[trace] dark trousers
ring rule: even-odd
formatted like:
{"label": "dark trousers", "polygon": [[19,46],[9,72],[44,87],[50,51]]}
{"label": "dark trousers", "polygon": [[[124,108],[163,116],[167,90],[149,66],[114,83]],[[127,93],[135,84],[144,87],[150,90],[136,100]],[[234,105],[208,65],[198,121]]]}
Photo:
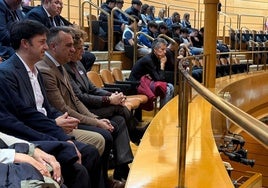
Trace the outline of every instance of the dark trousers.
{"label": "dark trousers", "polygon": [[101,188],[105,187],[104,180],[102,175],[101,162],[99,154],[97,149],[93,146],[84,144],[80,142],[75,142],[75,144],[77,148],[80,152],[82,156],[82,165],[86,168],[89,175],[89,181],[91,182],[91,186],[88,186],[94,188],[96,187]]}

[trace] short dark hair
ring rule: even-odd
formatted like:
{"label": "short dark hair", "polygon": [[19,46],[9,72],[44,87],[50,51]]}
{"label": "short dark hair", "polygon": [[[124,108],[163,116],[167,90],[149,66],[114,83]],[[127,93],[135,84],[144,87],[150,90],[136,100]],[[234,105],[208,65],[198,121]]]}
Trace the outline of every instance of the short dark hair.
{"label": "short dark hair", "polygon": [[150,27],[158,28],[158,24],[154,21],[149,21],[147,25],[148,29]]}
{"label": "short dark hair", "polygon": [[31,39],[37,35],[40,35],[47,34],[49,31],[43,24],[37,21],[33,20],[23,20],[21,21],[15,22],[11,25],[10,36],[10,42],[13,49],[15,50],[19,49],[21,42],[22,39],[30,40]]}
{"label": "short dark hair", "polygon": [[[131,17],[133,17],[137,23],[139,22],[139,18],[135,15],[131,15]],[[132,24],[133,23],[135,22],[131,19],[128,19],[128,25]]]}

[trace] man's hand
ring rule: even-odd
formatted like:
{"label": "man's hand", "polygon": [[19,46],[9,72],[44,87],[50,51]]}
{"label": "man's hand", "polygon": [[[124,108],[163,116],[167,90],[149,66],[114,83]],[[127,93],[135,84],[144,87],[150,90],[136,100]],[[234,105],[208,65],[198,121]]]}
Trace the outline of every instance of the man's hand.
{"label": "man's hand", "polygon": [[43,164],[43,165],[47,165],[47,164],[51,166],[53,170],[53,179],[58,182],[62,181],[61,180],[61,168],[60,163],[56,160],[54,156],[46,153],[38,148],[35,148],[33,155],[33,158],[37,161]]}
{"label": "man's hand", "polygon": [[167,61],[167,58],[168,57],[164,56],[160,58],[160,69],[163,70],[165,69],[165,65]]}
{"label": "man's hand", "polygon": [[77,119],[69,116],[67,112],[64,113],[64,114],[55,119],[57,125],[63,128],[64,132],[67,134],[73,131],[73,129],[76,129],[80,120]]}
{"label": "man's hand", "polygon": [[122,106],[126,103],[124,103],[126,99],[126,97],[121,91],[120,93],[116,92],[115,93],[111,93],[113,94],[109,97],[110,101],[110,104],[117,105],[122,105]]}
{"label": "man's hand", "polygon": [[73,141],[70,140],[66,141],[70,143],[75,147],[78,158],[78,159],[77,163],[82,164],[82,156],[80,152],[77,148],[75,144],[74,145]]}
{"label": "man's hand", "polygon": [[110,131],[111,132],[113,132],[114,128],[108,119],[101,119],[99,120],[98,121],[98,125],[97,126]]}

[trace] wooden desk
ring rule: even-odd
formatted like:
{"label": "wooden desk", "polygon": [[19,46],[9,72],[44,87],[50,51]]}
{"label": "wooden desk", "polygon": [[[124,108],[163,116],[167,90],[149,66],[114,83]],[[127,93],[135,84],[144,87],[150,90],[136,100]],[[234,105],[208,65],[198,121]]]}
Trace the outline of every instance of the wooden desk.
{"label": "wooden desk", "polygon": [[[135,158],[132,164],[128,179],[127,178],[126,188],[136,188],[140,187],[153,188],[161,187],[166,188],[172,188],[178,186],[178,167],[177,163],[178,159],[177,155],[178,133],[178,97],[175,97],[159,111],[152,121],[141,142],[136,153]],[[197,95],[189,106],[190,117],[189,115],[189,140],[187,149],[186,172],[186,187],[192,188],[203,187],[233,187],[232,183],[223,165],[214,140],[212,132],[209,113],[210,115],[211,106],[206,101]]]}

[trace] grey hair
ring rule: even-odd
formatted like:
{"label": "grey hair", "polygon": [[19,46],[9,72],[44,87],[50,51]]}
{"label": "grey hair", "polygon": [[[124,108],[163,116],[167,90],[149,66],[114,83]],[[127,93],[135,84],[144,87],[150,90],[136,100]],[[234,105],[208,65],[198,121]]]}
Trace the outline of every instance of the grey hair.
{"label": "grey hair", "polygon": [[154,49],[158,49],[159,48],[161,44],[163,44],[167,46],[167,44],[168,44],[166,40],[162,38],[156,38],[152,43],[152,47],[150,48]]}

